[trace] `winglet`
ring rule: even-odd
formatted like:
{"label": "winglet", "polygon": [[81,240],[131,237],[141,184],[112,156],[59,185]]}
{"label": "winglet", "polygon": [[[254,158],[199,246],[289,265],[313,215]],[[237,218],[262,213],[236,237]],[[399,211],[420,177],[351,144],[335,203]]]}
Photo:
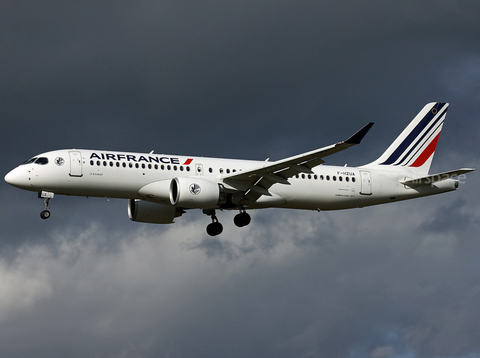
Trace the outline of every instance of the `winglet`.
{"label": "winglet", "polygon": [[355,145],[353,144],[360,144],[360,143],[363,138],[374,124],[374,122],[370,122],[362,128],[346,140],[344,143]]}

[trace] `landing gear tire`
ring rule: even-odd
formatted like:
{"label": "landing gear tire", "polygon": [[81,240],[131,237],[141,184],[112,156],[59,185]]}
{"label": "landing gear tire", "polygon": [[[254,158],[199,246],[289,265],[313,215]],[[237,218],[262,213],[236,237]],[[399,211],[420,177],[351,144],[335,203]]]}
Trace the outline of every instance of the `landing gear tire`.
{"label": "landing gear tire", "polygon": [[222,233],[223,231],[223,226],[221,223],[217,222],[212,222],[214,223],[209,224],[206,229],[207,233],[211,236],[216,236]]}
{"label": "landing gear tire", "polygon": [[49,211],[47,210],[45,210],[40,213],[40,217],[43,219],[48,219],[50,216],[51,215]]}
{"label": "landing gear tire", "polygon": [[245,212],[244,212],[237,214],[234,218],[234,222],[237,227],[242,227],[246,226],[251,222],[251,218],[249,214]]}

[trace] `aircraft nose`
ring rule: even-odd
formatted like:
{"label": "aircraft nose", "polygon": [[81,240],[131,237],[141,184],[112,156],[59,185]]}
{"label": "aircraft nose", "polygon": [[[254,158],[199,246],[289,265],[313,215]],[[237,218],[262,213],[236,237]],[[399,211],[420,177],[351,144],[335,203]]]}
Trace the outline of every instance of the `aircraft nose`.
{"label": "aircraft nose", "polygon": [[25,184],[24,181],[26,180],[22,180],[22,176],[17,167],[5,175],[4,180],[11,185],[18,187],[20,187],[24,185]]}
{"label": "aircraft nose", "polygon": [[16,176],[14,172],[15,172],[15,170],[11,170],[10,172],[5,175],[4,180],[9,184],[14,185],[15,180],[15,176]]}

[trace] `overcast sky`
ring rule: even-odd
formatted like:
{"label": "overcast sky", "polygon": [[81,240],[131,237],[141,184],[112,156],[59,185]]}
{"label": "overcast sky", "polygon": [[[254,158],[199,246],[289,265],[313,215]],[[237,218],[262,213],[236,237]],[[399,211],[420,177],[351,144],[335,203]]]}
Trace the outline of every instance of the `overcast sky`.
{"label": "overcast sky", "polygon": [[[249,357],[343,357],[398,358],[449,357],[480,358],[480,187],[477,173],[471,173],[457,192],[377,207],[335,212],[268,210],[252,212],[252,224],[240,230],[233,225],[233,212],[218,213],[225,233],[212,239],[204,230],[210,219],[199,211],[187,213],[171,225],[148,225],[128,221],[126,200],[56,197],[51,202],[52,217],[44,222],[39,216],[44,204],[33,194],[1,183],[0,286],[0,349],[2,357],[116,357],[120,358]],[[341,141],[372,120],[375,124],[360,146],[327,158],[327,164],[356,166],[375,160],[426,103],[440,100],[451,104],[431,169],[432,173],[463,167],[479,167],[480,136],[480,3],[476,1],[247,1],[5,1],[0,3],[0,99],[2,174],[39,152],[67,148],[86,148],[254,159],[279,159]]]}

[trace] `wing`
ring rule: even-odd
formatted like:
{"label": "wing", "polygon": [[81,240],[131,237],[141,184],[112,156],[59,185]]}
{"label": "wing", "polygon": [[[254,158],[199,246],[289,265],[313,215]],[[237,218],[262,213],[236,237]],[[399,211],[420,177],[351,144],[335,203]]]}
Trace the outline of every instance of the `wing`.
{"label": "wing", "polygon": [[312,168],[324,163],[323,158],[346,149],[354,145],[359,144],[364,137],[373,125],[373,122],[370,122],[346,140],[335,144],[311,151],[274,162],[266,162],[263,166],[243,172],[226,175],[222,177],[224,183],[230,185],[238,190],[245,191],[245,197],[250,201],[255,202],[260,196],[264,195],[271,196],[268,190],[273,184],[278,183],[289,185],[288,178],[300,173],[312,173]]}

